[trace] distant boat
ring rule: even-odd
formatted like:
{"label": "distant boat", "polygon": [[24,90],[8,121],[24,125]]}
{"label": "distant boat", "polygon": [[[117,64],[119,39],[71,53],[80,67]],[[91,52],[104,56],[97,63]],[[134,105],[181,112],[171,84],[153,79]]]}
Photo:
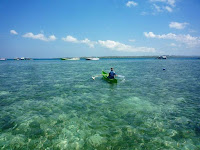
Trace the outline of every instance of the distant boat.
{"label": "distant boat", "polygon": [[90,57],[92,58],[86,58],[86,60],[99,60],[99,58],[94,58]]}
{"label": "distant boat", "polygon": [[20,58],[14,58],[14,60],[20,60]]}
{"label": "distant boat", "polygon": [[22,58],[17,58],[14,60],[33,60],[30,58],[20,57]]}
{"label": "distant boat", "polygon": [[76,57],[72,58],[61,58],[61,60],[80,60],[80,58]]}
{"label": "distant boat", "polygon": [[167,59],[167,56],[163,55],[164,56],[159,56],[158,59]]}
{"label": "distant boat", "polygon": [[0,58],[0,61],[5,61],[7,59],[5,58]]}

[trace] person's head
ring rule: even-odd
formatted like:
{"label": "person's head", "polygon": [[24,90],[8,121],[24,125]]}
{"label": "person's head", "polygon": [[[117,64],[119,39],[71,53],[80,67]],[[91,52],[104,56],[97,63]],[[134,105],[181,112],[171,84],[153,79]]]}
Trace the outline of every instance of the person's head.
{"label": "person's head", "polygon": [[111,71],[113,71],[113,68],[111,68]]}

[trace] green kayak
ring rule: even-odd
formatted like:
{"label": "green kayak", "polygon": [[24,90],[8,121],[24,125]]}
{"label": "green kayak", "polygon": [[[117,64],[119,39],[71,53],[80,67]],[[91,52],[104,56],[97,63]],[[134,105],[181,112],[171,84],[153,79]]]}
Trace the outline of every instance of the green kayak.
{"label": "green kayak", "polygon": [[110,83],[117,83],[117,79],[113,78],[115,79],[110,79],[108,78],[109,74],[103,71],[102,72],[103,79]]}

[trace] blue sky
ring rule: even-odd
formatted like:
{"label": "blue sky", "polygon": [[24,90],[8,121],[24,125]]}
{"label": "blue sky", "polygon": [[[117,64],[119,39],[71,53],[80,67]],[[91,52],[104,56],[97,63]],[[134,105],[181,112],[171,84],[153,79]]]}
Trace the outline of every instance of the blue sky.
{"label": "blue sky", "polygon": [[17,57],[45,58],[68,57],[93,56],[136,56],[140,55],[144,56],[149,55],[200,55],[200,0],[136,0],[132,1],[124,0],[0,0],[0,57],[12,58]]}

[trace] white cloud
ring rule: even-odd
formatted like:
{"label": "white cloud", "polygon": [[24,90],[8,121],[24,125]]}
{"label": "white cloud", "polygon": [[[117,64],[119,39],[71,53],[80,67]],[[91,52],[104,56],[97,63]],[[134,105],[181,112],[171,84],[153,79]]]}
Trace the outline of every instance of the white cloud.
{"label": "white cloud", "polygon": [[48,36],[50,37],[45,37],[44,34],[40,34],[42,33],[34,35],[34,34],[30,32],[23,35],[23,37],[27,38],[38,39],[44,41],[52,41],[56,40],[56,38],[54,35]]}
{"label": "white cloud", "polygon": [[169,25],[170,28],[180,29],[184,29],[186,26],[187,25],[189,24],[185,22],[185,23],[171,22]]}
{"label": "white cloud", "polygon": [[85,44],[89,46],[90,48],[94,48],[94,46],[96,43],[97,42],[93,42],[86,38],[87,39],[85,39],[81,41],[80,42]]}
{"label": "white cloud", "polygon": [[155,2],[163,3],[169,5],[173,7],[175,7],[175,5],[176,1],[174,0],[150,0],[150,2],[154,2],[157,3]]}
{"label": "white cloud", "polygon": [[19,34],[14,30],[10,30],[10,33],[15,35]]}
{"label": "white cloud", "polygon": [[167,6],[165,7],[164,7],[168,12],[172,12],[173,10],[171,7]]}
{"label": "white cloud", "polygon": [[50,35],[52,36],[49,36],[49,41],[53,41],[57,39],[56,38],[54,35]]}
{"label": "white cloud", "polygon": [[83,40],[79,40],[74,37],[70,35],[69,34],[66,38],[62,38],[63,41],[74,43],[82,43],[87,45],[91,48],[94,48],[94,46],[96,43],[97,42],[90,41],[90,40],[86,38]]}
{"label": "white cloud", "polygon": [[158,12],[162,12],[166,11],[171,13],[175,7],[176,0],[148,0],[152,3],[155,3],[153,5],[154,7],[153,8]]}
{"label": "white cloud", "polygon": [[183,34],[178,35],[171,33],[161,35],[157,35],[152,32],[146,33],[148,32],[144,32],[144,34],[147,38],[151,38],[164,39],[174,40],[181,43],[185,44],[190,47],[199,47],[200,45],[200,37],[194,37],[188,34],[186,35],[181,35]]}
{"label": "white cloud", "polygon": [[79,41],[77,39],[70,35],[69,35],[65,38],[63,38],[61,39],[67,42],[69,42],[78,43]]}
{"label": "white cloud", "polygon": [[133,1],[128,1],[126,4],[127,7],[137,6],[139,4]]}
{"label": "white cloud", "polygon": [[154,48],[142,47],[135,47],[118,42],[109,40],[104,41],[100,40],[97,42],[103,47],[105,47],[112,50],[127,52],[155,52],[155,49]]}
{"label": "white cloud", "polygon": [[144,35],[148,38],[155,38],[157,36],[152,32],[148,32],[150,33],[144,32]]}

